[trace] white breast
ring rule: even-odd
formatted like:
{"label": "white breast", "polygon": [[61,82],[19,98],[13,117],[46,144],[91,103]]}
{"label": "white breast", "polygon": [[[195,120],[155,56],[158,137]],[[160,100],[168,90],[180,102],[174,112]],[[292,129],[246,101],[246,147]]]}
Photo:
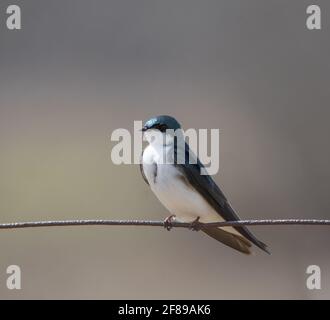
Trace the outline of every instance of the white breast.
{"label": "white breast", "polygon": [[[145,175],[153,192],[165,207],[173,214],[175,214],[179,221],[191,222],[199,216],[201,222],[224,221],[219,215],[195,189],[185,183],[179,170],[173,164],[162,164],[161,158],[163,149],[159,150],[164,146],[150,144],[145,150],[143,154],[143,167]],[[166,152],[171,152],[173,151],[172,147],[167,147]],[[157,166],[156,178],[155,175],[155,167]]]}

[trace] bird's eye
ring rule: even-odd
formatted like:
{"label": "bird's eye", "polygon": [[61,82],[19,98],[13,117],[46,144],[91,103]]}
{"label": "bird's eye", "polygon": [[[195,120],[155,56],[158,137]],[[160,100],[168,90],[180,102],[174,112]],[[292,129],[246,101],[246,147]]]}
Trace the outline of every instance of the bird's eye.
{"label": "bird's eye", "polygon": [[161,127],[158,129],[162,132],[165,132],[167,128],[167,126],[163,124],[159,126]]}
{"label": "bird's eye", "polygon": [[154,127],[157,129],[162,132],[165,132],[167,128],[168,127],[164,124],[158,124]]}

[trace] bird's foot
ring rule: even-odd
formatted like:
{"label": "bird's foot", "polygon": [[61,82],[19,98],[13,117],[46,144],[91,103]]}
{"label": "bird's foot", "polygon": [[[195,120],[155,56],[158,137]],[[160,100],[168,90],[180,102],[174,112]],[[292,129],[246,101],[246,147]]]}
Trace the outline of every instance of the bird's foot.
{"label": "bird's foot", "polygon": [[169,232],[172,228],[172,223],[176,216],[173,214],[164,219],[164,228],[168,230]]}
{"label": "bird's foot", "polygon": [[197,218],[190,223],[189,229],[195,231],[199,231],[201,227],[200,228],[200,223],[199,221],[200,217],[198,216]]}

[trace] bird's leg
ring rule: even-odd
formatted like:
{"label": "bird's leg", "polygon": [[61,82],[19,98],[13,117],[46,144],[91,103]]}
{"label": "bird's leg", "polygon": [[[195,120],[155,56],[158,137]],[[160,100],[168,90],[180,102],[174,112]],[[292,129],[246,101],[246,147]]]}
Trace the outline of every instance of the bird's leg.
{"label": "bird's leg", "polygon": [[173,214],[164,219],[164,228],[168,230],[169,232],[172,228],[172,223],[174,219],[176,216]]}
{"label": "bird's leg", "polygon": [[199,219],[200,219],[199,215],[196,219],[191,222],[189,229],[195,231],[199,231],[200,229],[200,224]]}

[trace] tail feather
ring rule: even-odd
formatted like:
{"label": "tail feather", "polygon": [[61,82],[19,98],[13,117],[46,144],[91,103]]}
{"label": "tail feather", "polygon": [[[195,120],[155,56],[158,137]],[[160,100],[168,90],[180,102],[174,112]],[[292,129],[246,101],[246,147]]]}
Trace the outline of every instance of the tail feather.
{"label": "tail feather", "polygon": [[219,228],[204,228],[206,229],[202,229],[202,231],[211,237],[230,247],[239,251],[246,254],[251,254],[250,246],[251,248],[251,242],[239,235],[234,234]]}

